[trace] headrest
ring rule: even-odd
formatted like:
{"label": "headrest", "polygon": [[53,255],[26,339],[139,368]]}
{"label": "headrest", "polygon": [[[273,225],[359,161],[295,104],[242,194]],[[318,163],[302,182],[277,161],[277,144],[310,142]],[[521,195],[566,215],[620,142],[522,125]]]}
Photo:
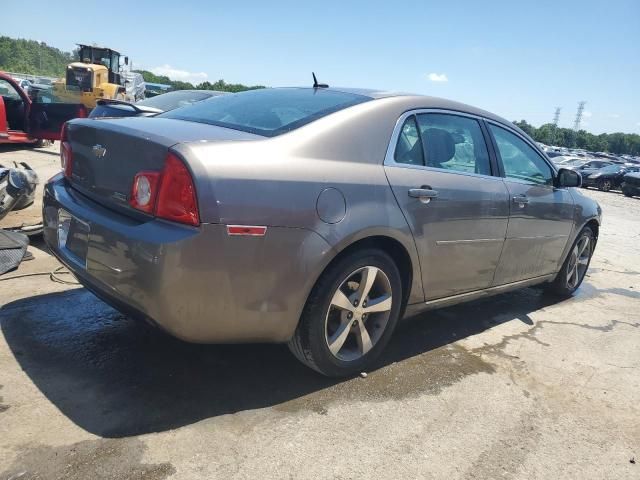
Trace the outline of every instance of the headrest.
{"label": "headrest", "polygon": [[436,128],[428,128],[423,133],[423,138],[425,142],[425,147],[427,154],[426,164],[431,167],[442,168],[442,164],[452,159],[455,154],[455,142],[451,134],[445,130]]}

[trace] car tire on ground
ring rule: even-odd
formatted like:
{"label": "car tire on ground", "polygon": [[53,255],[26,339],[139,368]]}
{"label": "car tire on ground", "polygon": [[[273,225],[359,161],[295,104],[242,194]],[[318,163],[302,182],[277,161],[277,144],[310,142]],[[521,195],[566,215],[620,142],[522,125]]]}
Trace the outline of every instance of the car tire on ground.
{"label": "car tire on ground", "polygon": [[598,182],[598,188],[599,190],[607,192],[611,190],[612,186],[612,184],[611,180],[602,180]]}
{"label": "car tire on ground", "polygon": [[553,282],[546,285],[546,290],[550,293],[560,296],[567,297],[572,295],[580,286],[587,272],[594,250],[596,239],[592,229],[587,226],[581,230],[573,244],[559,272]]}
{"label": "car tire on ground", "polygon": [[324,375],[332,377],[342,377],[360,373],[380,355],[388,342],[401,315],[403,298],[401,275],[396,265],[389,255],[378,249],[363,249],[349,254],[330,265],[320,277],[308,298],[295,333],[289,344],[290,351],[304,364]]}
{"label": "car tire on ground", "polygon": [[633,197],[633,195],[632,191],[624,187],[622,187],[622,193],[627,197]]}
{"label": "car tire on ground", "polygon": [[42,139],[40,139],[31,145],[35,148],[45,148],[50,146],[54,144],[54,142],[50,140]]}

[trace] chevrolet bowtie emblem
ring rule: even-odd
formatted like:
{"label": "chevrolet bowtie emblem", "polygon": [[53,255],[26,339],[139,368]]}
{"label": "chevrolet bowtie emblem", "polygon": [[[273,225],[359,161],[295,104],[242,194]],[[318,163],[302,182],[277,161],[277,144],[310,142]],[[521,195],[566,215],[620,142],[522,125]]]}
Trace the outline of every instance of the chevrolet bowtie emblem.
{"label": "chevrolet bowtie emblem", "polygon": [[97,158],[101,158],[105,156],[106,152],[106,148],[99,144],[97,144],[92,147],[92,150],[94,154]]}

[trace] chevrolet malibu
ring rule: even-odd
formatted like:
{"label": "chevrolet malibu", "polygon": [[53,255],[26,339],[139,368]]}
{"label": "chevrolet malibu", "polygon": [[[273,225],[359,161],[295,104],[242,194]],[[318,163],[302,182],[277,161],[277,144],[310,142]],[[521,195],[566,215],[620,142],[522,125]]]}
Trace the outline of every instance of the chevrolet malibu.
{"label": "chevrolet malibu", "polygon": [[150,118],[131,118],[96,121],[78,119],[67,123],[62,135],[61,156],[63,171],[47,183],[44,196],[45,239],[52,252],[96,295],[123,312],[147,320],[185,341],[208,343],[255,342],[286,342],[299,361],[329,377],[350,375],[370,366],[387,345],[399,319],[422,311],[539,284],[560,295],[571,295],[583,282],[598,236],[601,214],[599,206],[579,192],[580,174],[556,168],[528,136],[508,121],[483,110],[437,98],[384,92],[316,87],[267,89],[217,97]]}

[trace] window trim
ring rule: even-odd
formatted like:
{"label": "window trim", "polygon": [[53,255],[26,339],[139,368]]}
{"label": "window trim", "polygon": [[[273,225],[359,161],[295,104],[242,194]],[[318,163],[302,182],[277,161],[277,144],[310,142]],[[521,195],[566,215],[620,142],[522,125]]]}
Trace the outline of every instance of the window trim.
{"label": "window trim", "polygon": [[[558,172],[558,168],[543,154],[538,146],[533,142],[514,129],[504,124],[488,119],[484,119],[487,125],[487,131],[491,138],[492,147],[495,151],[496,159],[498,161],[500,173],[505,181],[512,181],[516,183],[530,185],[547,187],[557,189],[556,182]],[[522,140],[533,149],[536,154],[544,161],[551,170],[552,174],[552,184],[550,185],[535,183],[536,182],[518,181],[514,180],[507,177],[503,162],[494,136],[489,127],[489,124],[495,125],[496,127],[501,128],[516,136]]]}
{"label": "window trim", "polygon": [[[447,173],[466,176],[470,176],[491,179],[501,179],[497,160],[489,133],[483,123],[485,119],[481,116],[453,110],[430,108],[419,108],[409,110],[403,113],[397,120],[388,146],[383,165],[389,167],[405,168]],[[423,165],[403,164],[395,161],[395,149],[405,121],[410,117],[428,113],[435,114],[443,114],[474,119],[478,122],[487,150],[489,157],[490,175],[427,166]],[[426,158],[424,151],[423,153],[424,158]]]}

